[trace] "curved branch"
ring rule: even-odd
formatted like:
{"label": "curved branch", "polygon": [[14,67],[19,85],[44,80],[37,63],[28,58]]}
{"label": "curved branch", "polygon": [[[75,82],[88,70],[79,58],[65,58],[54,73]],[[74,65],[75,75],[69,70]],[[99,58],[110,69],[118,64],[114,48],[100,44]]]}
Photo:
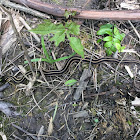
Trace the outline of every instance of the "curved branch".
{"label": "curved branch", "polygon": [[10,1],[18,3],[29,7],[46,13],[49,14],[60,17],[63,17],[65,10],[76,11],[78,14],[74,17],[76,18],[89,19],[93,19],[116,20],[140,20],[140,10],[124,10],[118,11],[120,10],[113,11],[93,10],[86,10],[74,8],[69,8],[53,5],[39,1],[35,0],[10,0]]}

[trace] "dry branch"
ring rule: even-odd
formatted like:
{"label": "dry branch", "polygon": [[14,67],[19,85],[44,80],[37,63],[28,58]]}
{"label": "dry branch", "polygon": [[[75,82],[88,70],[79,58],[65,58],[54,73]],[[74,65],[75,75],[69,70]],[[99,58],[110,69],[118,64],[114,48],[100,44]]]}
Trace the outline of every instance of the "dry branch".
{"label": "dry branch", "polygon": [[45,3],[40,1],[34,0],[10,0],[10,1],[18,3],[29,7],[46,13],[49,14],[60,17],[63,17],[65,10],[76,11],[77,11],[78,15],[75,16],[75,18],[89,19],[93,19],[110,20],[140,20],[140,10],[127,10],[115,11],[93,10],[86,10],[74,8],[69,8],[53,5]]}

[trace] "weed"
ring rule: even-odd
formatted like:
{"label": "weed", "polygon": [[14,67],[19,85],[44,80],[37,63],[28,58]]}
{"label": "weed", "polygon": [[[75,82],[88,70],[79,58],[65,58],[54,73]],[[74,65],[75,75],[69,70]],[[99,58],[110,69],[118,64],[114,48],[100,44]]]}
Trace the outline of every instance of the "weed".
{"label": "weed", "polygon": [[[81,41],[78,37],[78,36],[80,33],[80,25],[79,25],[75,22],[71,20],[68,20],[62,24],[63,23],[55,23],[50,20],[44,20],[44,23],[39,24],[36,28],[30,30],[30,32],[35,32],[33,33],[40,34],[41,36],[41,42],[44,53],[46,57],[47,58],[41,59],[42,60],[40,61],[45,61],[51,63],[62,60],[66,59],[70,57],[76,53],[80,55],[80,56],[84,58],[84,48],[82,44],[81,45]],[[59,46],[60,43],[65,41],[67,37],[68,41],[69,39],[69,44],[74,51],[76,52],[71,55],[66,57],[63,57],[56,60],[53,60],[48,53],[45,47],[44,39],[44,35],[49,35],[50,37],[49,41],[53,41],[56,47]],[[66,18],[70,18],[68,17],[73,16],[77,13],[73,11],[70,14],[67,10],[65,13]],[[38,59],[33,59],[32,62],[40,60],[40,58],[36,58]],[[53,35],[52,37],[50,36]]]}
{"label": "weed", "polygon": [[[103,40],[104,42],[105,40],[104,46],[106,49],[107,56],[108,55],[112,55],[112,53],[117,51],[117,49],[120,53],[121,52],[125,49],[125,46],[121,46],[121,41],[124,39],[125,35],[124,33],[120,33],[116,26],[111,24],[105,24],[104,26],[103,24],[97,32],[97,35],[108,35],[104,37]],[[100,39],[96,41],[98,42],[96,43],[98,43],[102,40]]]}

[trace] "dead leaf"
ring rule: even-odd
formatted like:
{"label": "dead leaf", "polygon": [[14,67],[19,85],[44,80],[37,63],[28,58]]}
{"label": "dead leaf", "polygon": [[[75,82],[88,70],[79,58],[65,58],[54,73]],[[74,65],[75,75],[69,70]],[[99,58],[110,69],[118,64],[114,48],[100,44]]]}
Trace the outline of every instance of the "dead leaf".
{"label": "dead leaf", "polygon": [[121,5],[121,8],[132,10],[139,9],[140,8],[138,4],[137,5],[137,0],[123,0],[125,1],[121,2],[120,7]]}
{"label": "dead leaf", "polygon": [[[12,46],[13,47],[16,42],[17,38],[16,35],[15,35],[12,27],[9,20],[8,19],[5,21],[4,22],[1,29],[2,31],[2,33],[0,41],[0,46],[3,46],[2,50],[2,54],[6,53],[8,49],[9,50]],[[17,15],[13,14],[12,17],[13,15],[14,22],[18,32],[23,28],[23,24],[22,26],[19,20],[19,15]]]}
{"label": "dead leaf", "polygon": [[51,116],[48,129],[48,135],[51,135],[53,131],[53,118]]}

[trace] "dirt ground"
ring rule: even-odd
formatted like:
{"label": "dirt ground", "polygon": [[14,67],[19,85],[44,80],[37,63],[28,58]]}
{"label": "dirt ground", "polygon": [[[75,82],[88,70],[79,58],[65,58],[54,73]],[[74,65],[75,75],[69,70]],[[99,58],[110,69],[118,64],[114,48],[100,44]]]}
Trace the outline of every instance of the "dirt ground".
{"label": "dirt ground", "polygon": [[[70,67],[68,72],[58,76],[57,75],[45,77],[42,71],[41,75],[36,74],[37,79],[35,83],[30,83],[32,75],[28,75],[28,78],[22,82],[17,83],[13,82],[6,83],[6,77],[10,75],[16,75],[16,77],[25,76],[24,70],[29,71],[30,69],[29,65],[24,63],[25,57],[21,48],[21,44],[15,41],[11,47],[2,55],[1,74],[0,101],[0,135],[6,136],[8,140],[59,140],[140,140],[140,107],[132,104],[132,101],[140,98],[140,65],[136,64],[126,64],[134,75],[132,79],[126,69],[126,65],[109,62],[96,65],[92,65],[83,62],[79,64],[75,63]],[[97,36],[97,32],[101,25],[109,23],[117,26],[120,32],[126,35],[122,43],[126,48],[124,49],[130,52],[122,52],[118,54],[118,59],[127,59],[140,61],[140,39],[136,32],[140,33],[140,21],[120,21],[82,20],[78,21],[74,19],[73,20],[81,24],[79,37],[85,49],[85,55],[91,56],[94,58],[106,57],[106,55],[103,41],[98,44],[97,40],[102,38],[102,36]],[[121,10],[120,5],[121,1],[100,0],[43,0],[41,1],[64,6],[86,9],[105,10]],[[22,38],[27,50],[31,51],[30,58],[45,58],[42,47],[40,42],[37,41],[25,27],[20,23],[19,28]],[[54,42],[49,42],[49,36],[45,36],[45,44],[46,48],[51,55],[57,58],[70,55],[73,52],[68,43],[67,39],[57,47],[55,47]],[[16,14],[14,19],[21,17],[28,23],[32,29],[45,20],[13,9],[8,9],[12,12]],[[54,64],[50,64],[40,61],[31,63],[35,70],[57,70],[57,65],[62,69],[66,61],[65,60]],[[86,86],[77,100],[74,99],[78,89],[81,82],[87,82]],[[66,86],[65,82],[70,79],[76,79],[77,83],[71,86]],[[90,76],[83,81],[81,79],[83,72],[87,71],[87,69]],[[51,16],[52,19],[59,22],[64,19]],[[7,21],[5,28],[9,28],[11,22]],[[19,70],[19,66],[23,74],[17,74]],[[3,14],[7,19],[7,15]],[[38,36],[40,40],[42,36]]]}

